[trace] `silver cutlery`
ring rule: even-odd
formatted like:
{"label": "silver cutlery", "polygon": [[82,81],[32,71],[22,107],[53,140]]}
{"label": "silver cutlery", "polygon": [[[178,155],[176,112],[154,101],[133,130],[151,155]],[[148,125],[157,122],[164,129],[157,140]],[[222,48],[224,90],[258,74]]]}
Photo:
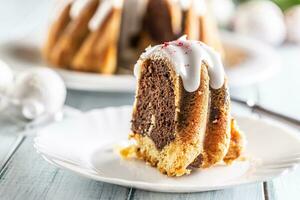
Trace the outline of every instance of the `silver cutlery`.
{"label": "silver cutlery", "polygon": [[300,126],[300,119],[293,118],[293,117],[282,114],[266,108],[259,105],[254,102],[255,101],[249,100],[243,100],[235,97],[231,97],[231,101],[235,102],[236,103],[246,106],[252,110],[253,112],[257,112],[262,113],[273,116],[291,123],[295,125]]}

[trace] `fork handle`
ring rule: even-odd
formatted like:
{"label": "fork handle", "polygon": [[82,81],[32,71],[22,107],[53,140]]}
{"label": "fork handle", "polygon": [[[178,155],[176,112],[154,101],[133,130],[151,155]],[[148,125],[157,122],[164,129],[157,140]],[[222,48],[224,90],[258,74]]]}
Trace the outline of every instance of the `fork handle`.
{"label": "fork handle", "polygon": [[259,105],[255,104],[250,104],[246,101],[231,96],[231,100],[234,102],[238,103],[247,107],[251,109],[254,111],[270,115],[278,118],[279,119],[284,120],[291,123],[292,124],[298,126],[300,126],[300,120],[283,114],[281,114],[277,112],[273,111],[269,109],[267,109]]}
{"label": "fork handle", "polygon": [[254,112],[255,111],[264,112],[265,113],[279,118],[285,120],[298,126],[300,126],[300,120],[297,119],[280,113],[267,109],[258,105],[254,105],[252,108]]}

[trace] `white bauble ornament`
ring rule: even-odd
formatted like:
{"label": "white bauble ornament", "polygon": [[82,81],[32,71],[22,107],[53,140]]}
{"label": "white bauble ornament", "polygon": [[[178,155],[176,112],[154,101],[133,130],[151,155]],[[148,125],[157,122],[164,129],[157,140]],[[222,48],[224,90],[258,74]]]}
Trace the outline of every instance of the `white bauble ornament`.
{"label": "white bauble ornament", "polygon": [[234,15],[235,10],[235,6],[232,0],[212,0],[207,2],[211,3],[211,7],[213,14],[215,17],[219,25],[224,26],[224,27],[229,25],[231,22]]}
{"label": "white bauble ornament", "polygon": [[234,30],[239,33],[247,35],[258,39],[272,45],[279,45],[285,40],[286,36],[286,31],[283,14],[279,7],[274,3],[270,1],[266,0],[253,0],[240,5],[237,10],[234,20]]}
{"label": "white bauble ornament", "polygon": [[12,85],[13,84],[13,80],[14,76],[12,71],[8,65],[2,61],[0,59],[0,94],[5,95],[7,93],[9,89]]}
{"label": "white bauble ornament", "polygon": [[7,97],[7,95],[11,88],[13,84],[13,82],[14,76],[12,71],[8,65],[2,61],[0,59],[0,111],[4,109],[8,104]]}
{"label": "white bauble ornament", "polygon": [[300,5],[296,6],[295,6],[286,11],[285,15],[285,19],[287,30],[287,40],[291,42],[294,42],[300,44]]}
{"label": "white bauble ornament", "polygon": [[22,113],[26,119],[35,119],[42,115],[53,115],[61,111],[65,101],[66,97],[66,89],[65,85],[63,81],[57,73],[50,69],[46,68],[33,68],[25,71],[17,76],[13,95],[15,99],[18,99],[22,108]]}

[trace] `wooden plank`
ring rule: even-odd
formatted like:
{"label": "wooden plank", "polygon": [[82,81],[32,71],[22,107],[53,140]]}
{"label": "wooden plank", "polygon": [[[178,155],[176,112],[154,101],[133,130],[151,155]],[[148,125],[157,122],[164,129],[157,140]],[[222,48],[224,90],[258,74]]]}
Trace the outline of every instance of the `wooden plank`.
{"label": "wooden plank", "polygon": [[[130,190],[127,188],[86,179],[72,173],[54,167],[45,162],[34,150],[32,144],[32,138],[25,140],[24,144],[20,147],[12,158],[11,157],[18,143],[15,142],[17,133],[23,130],[25,123],[20,121],[14,121],[1,115],[0,124],[0,158],[4,166],[0,173],[0,199],[126,199]],[[92,93],[87,92],[69,91],[67,103],[83,110],[108,106],[118,106],[126,104],[132,104],[134,94]],[[88,94],[90,98],[85,98]]]}
{"label": "wooden plank", "polygon": [[126,199],[129,191],[127,188],[109,184],[98,182],[84,178],[72,173],[57,168],[44,161],[40,155],[36,153],[33,147],[33,143],[32,138],[26,139],[6,166],[0,177],[0,199],[14,199],[18,200],[29,199],[35,200],[46,199],[74,199],[78,200],[85,199],[91,200],[102,199]]}
{"label": "wooden plank", "polygon": [[68,93],[67,100],[66,104],[82,110],[85,111],[96,108],[101,108],[109,106],[111,106],[132,105],[134,100],[134,94],[132,93],[118,93],[100,92],[102,93],[94,92],[88,92],[82,91],[68,90]]}
{"label": "wooden plank", "polygon": [[260,200],[264,199],[263,193],[263,189],[261,184],[252,184],[250,185],[246,185],[224,190],[208,192],[196,193],[176,194],[160,193],[156,193],[140,190],[133,192],[132,199],[139,200],[154,200],[158,199],[169,200],[179,200],[183,199],[194,200],[202,200],[211,199],[209,200],[216,199],[224,199],[232,200],[236,199],[241,200],[239,199],[248,200]]}
{"label": "wooden plank", "polygon": [[[68,94],[66,104],[79,109],[85,111],[96,108],[101,108],[111,106],[132,105],[134,100],[134,93],[111,93],[107,92],[105,93],[89,92],[72,90],[68,90]],[[244,89],[235,88],[231,91],[231,95],[243,99],[249,99],[256,100],[257,98],[256,92],[256,88],[252,87],[249,87]],[[234,114],[250,114],[250,111],[243,106],[238,104],[232,103],[232,110]]]}
{"label": "wooden plank", "polygon": [[270,200],[280,200],[284,199],[291,200],[295,199],[295,200],[300,198],[300,168],[298,168],[298,169],[291,173],[277,178],[272,181],[267,182],[266,186],[268,198]]}
{"label": "wooden plank", "polygon": [[[0,172],[4,166],[10,158],[18,146],[21,142],[23,138],[24,137],[18,133],[23,129],[23,124],[19,122],[8,117],[8,115],[1,114],[0,117],[0,168]],[[6,111],[1,111],[4,112]]]}
{"label": "wooden plank", "polygon": [[[300,169],[299,167],[294,171],[283,175],[271,181],[266,182],[264,183],[265,199],[270,200],[292,199],[298,199],[300,196]],[[264,119],[264,118],[278,120],[278,119],[271,116],[258,115],[260,116],[260,117]],[[296,128],[299,130],[299,126],[294,126],[296,125],[289,124],[291,127]]]}
{"label": "wooden plank", "polygon": [[299,79],[300,69],[300,61],[299,57],[300,53],[300,48],[292,47],[283,47],[279,52],[282,58],[283,68],[278,74],[269,80],[260,84],[259,88],[260,98],[260,103],[264,106],[278,111],[279,112],[294,116],[300,119],[300,97],[299,93],[300,83]]}
{"label": "wooden plank", "polygon": [[[24,131],[25,127],[28,123],[17,114],[16,115],[16,110],[12,109],[13,108],[9,108],[7,109],[2,111],[1,115],[0,116],[0,128],[1,126],[0,133],[0,172],[9,160],[15,151],[21,143],[23,141],[25,132]],[[69,117],[78,114],[78,110],[73,108],[65,107],[64,109],[65,117]],[[33,131],[27,129],[27,134],[29,134]]]}
{"label": "wooden plank", "polygon": [[[282,58],[283,68],[281,72],[267,82],[260,84],[259,90],[260,92],[259,102],[266,107],[277,111],[283,113],[293,116],[300,119],[300,97],[299,93],[300,83],[299,79],[300,67],[299,69],[300,63],[299,56],[300,52],[300,48],[287,46],[280,49],[279,52]],[[266,183],[265,188],[267,191],[266,197],[271,200],[290,199],[299,199],[300,195],[300,168],[294,172],[275,179]]]}

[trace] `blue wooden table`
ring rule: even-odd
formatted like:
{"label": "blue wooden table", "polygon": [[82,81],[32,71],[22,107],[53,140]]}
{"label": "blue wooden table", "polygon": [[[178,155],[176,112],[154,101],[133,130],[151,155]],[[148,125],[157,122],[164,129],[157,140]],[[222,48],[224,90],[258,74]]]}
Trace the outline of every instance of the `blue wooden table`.
{"label": "blue wooden table", "polygon": [[[34,199],[38,200],[45,199],[74,199],[78,200],[121,199],[206,199],[216,200],[221,199],[229,200],[236,199],[238,200],[243,199],[265,199],[270,200],[285,199],[300,199],[300,170],[268,182],[245,185],[219,191],[196,193],[179,194],[157,193],[123,187],[91,180],[84,178],[70,172],[52,166],[42,159],[35,151],[32,145],[33,136],[24,136],[22,132],[26,124],[18,119],[10,119],[4,116],[0,112],[0,200],[9,200],[16,199],[21,200]],[[289,46],[284,46],[277,49],[283,61],[283,67],[281,72],[266,82],[243,88],[232,88],[231,94],[236,97],[254,100],[260,104],[274,110],[300,118],[300,80],[299,76],[300,72],[300,48]],[[134,94],[124,93],[96,93],[68,90],[67,105],[74,107],[83,111],[109,106],[129,105],[133,103]],[[0,41],[8,38],[7,34],[18,32],[26,29],[16,25],[10,25],[17,20],[5,18],[6,14],[14,10],[14,3],[22,4],[23,7],[32,7],[32,12],[41,16],[46,16],[47,12],[42,12],[40,4],[34,6],[37,0],[20,1],[15,0],[9,1],[0,0],[0,21],[3,22],[3,26],[11,29],[4,32],[0,28]],[[242,106],[233,104],[233,113],[238,114],[251,114],[251,110]],[[15,12],[24,15],[24,21],[27,15],[22,13],[22,9]],[[46,5],[49,1],[39,1]],[[16,33],[13,37],[17,37]]]}

